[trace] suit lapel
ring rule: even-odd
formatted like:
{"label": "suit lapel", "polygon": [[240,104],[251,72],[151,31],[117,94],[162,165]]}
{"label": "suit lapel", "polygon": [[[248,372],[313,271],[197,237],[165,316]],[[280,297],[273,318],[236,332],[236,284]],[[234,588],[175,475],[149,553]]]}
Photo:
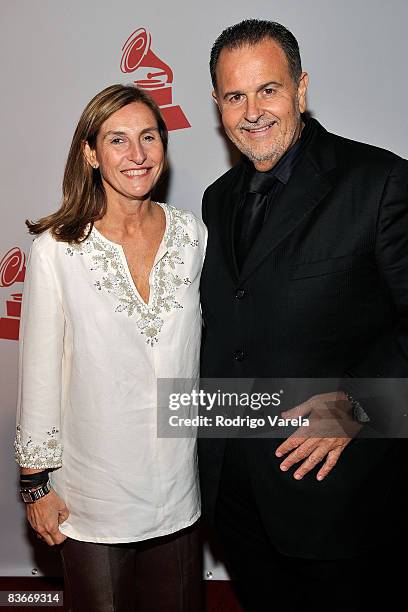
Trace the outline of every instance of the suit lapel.
{"label": "suit lapel", "polygon": [[326,195],[330,192],[333,186],[331,175],[335,165],[335,159],[333,147],[328,140],[329,136],[322,126],[317,124],[317,134],[294,170],[292,175],[276,205],[272,209],[268,219],[256,240],[243,266],[239,282],[244,282],[272,251],[276,249],[321,202]]}

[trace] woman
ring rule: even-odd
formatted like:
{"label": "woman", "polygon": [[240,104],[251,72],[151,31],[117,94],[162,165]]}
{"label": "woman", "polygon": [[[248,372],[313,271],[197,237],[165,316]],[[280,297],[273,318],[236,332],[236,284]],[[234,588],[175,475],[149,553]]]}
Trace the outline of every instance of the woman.
{"label": "woman", "polygon": [[114,85],[100,92],[85,108],[73,138],[63,180],[63,202],[59,211],[34,223],[26,222],[31,232],[38,235],[32,246],[25,285],[21,326],[20,391],[15,455],[21,468],[21,484],[30,524],[49,545],[61,544],[66,584],[72,600],[72,611],[139,610],[200,610],[200,556],[196,524],[200,513],[194,440],[157,437],[157,378],[194,378],[198,375],[201,322],[198,290],[206,237],[205,226],[190,213],[151,200],[151,195],[166,166],[167,129],[156,105],[143,91],[131,86]]}

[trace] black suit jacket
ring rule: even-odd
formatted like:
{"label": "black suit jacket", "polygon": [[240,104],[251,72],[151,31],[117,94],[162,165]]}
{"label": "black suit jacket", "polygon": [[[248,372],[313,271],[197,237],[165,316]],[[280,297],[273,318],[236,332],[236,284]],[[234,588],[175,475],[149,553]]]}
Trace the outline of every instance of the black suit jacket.
{"label": "black suit jacket", "polygon": [[[406,377],[408,370],[408,162],[387,151],[330,134],[316,121],[315,133],[261,232],[240,273],[237,268],[233,248],[233,225],[241,187],[243,164],[236,165],[207,189],[203,199],[203,218],[208,228],[208,243],[201,283],[201,297],[204,322],[201,369],[201,377],[274,377]],[[268,439],[247,439],[244,443],[258,506],[271,539],[283,553],[319,559],[345,557],[358,552],[367,545],[366,535],[376,533],[385,522],[381,518],[389,491],[398,479],[395,454],[399,444],[390,440],[368,440],[359,438],[347,446],[333,472],[322,482],[316,481],[314,472],[298,482],[293,479],[293,471],[282,473],[274,452],[280,441]],[[225,445],[222,439],[202,439],[198,441],[204,513],[211,519],[214,513]],[[374,406],[367,412],[374,423],[379,416]],[[407,418],[400,412],[401,428]]]}

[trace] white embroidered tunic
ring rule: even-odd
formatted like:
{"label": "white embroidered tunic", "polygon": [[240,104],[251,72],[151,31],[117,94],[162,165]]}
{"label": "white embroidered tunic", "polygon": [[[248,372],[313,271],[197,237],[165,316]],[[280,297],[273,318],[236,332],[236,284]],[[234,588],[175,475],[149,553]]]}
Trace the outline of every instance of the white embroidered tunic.
{"label": "white embroidered tunic", "polygon": [[20,374],[16,445],[16,459],[20,466],[36,468],[58,468],[50,474],[53,487],[67,505],[71,515],[59,528],[66,536],[82,541],[111,543],[138,541],[171,533],[193,524],[200,515],[195,439],[189,438],[161,438],[157,436],[157,378],[194,378],[198,377],[201,322],[199,303],[199,280],[205,251],[206,227],[191,213],[161,203],[166,216],[166,230],[156,256],[150,277],[150,295],[148,304],[144,303],[133,282],[122,247],[110,241],[93,228],[89,238],[78,246],[55,241],[47,231],[33,241],[25,280],[20,337]]}

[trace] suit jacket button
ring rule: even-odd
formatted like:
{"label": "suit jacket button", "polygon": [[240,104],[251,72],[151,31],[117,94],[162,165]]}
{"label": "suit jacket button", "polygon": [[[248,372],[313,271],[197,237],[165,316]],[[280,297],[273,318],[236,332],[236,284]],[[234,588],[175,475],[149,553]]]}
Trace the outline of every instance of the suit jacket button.
{"label": "suit jacket button", "polygon": [[246,291],[243,289],[237,289],[235,295],[236,299],[240,300],[244,298],[246,294]]}
{"label": "suit jacket button", "polygon": [[244,351],[242,350],[235,350],[233,356],[234,360],[239,362],[243,361],[244,357]]}

